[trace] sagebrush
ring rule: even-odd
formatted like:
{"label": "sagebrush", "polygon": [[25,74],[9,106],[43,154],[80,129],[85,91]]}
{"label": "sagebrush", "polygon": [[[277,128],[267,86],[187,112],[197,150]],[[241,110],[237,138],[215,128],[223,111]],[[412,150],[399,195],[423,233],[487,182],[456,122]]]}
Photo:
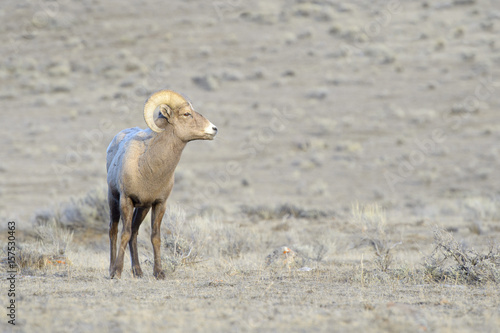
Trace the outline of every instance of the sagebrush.
{"label": "sagebrush", "polygon": [[451,233],[441,228],[436,227],[434,231],[434,237],[435,247],[431,255],[425,259],[424,265],[428,278],[434,281],[441,282],[450,282],[466,284],[482,284],[487,282],[500,283],[500,247],[491,243],[486,253],[480,253],[473,248],[469,248],[464,242],[460,242],[455,239]]}
{"label": "sagebrush", "polygon": [[352,205],[351,216],[351,222],[361,228],[362,235],[362,239],[361,243],[371,245],[374,251],[374,263],[381,271],[386,272],[389,268],[393,260],[393,255],[392,250],[398,245],[402,243],[400,242],[394,243],[390,241],[386,231],[387,220],[385,212],[380,206],[376,204],[360,205],[358,202]]}

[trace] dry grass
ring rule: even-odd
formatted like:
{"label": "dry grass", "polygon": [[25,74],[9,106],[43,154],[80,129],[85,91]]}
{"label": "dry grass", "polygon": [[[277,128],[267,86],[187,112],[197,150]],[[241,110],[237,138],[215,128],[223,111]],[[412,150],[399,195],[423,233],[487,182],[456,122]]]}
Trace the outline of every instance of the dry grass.
{"label": "dry grass", "polygon": [[[491,248],[485,255],[466,247],[442,229],[435,230],[433,251],[431,238],[427,249],[423,248],[414,261],[398,260],[405,244],[395,240],[394,221],[389,221],[381,206],[354,204],[348,221],[336,221],[333,217],[307,219],[298,214],[277,215],[273,218],[257,219],[255,214],[243,219],[233,217],[231,222],[223,222],[207,216],[188,216],[180,206],[170,205],[162,223],[163,241],[162,261],[169,274],[166,282],[156,281],[152,276],[152,249],[150,241],[150,224],[145,222],[139,235],[140,259],[147,267],[144,279],[134,279],[126,268],[121,281],[109,280],[107,271],[108,259],[107,242],[97,249],[92,242],[77,247],[72,245],[72,235],[87,235],[82,219],[75,219],[76,227],[53,220],[42,223],[36,219],[36,242],[18,245],[18,271],[27,279],[30,275],[34,280],[23,280],[24,293],[31,293],[30,303],[22,306],[27,311],[40,312],[44,298],[54,294],[65,296],[61,299],[62,309],[49,304],[50,312],[66,313],[66,308],[77,310],[73,322],[92,326],[76,304],[92,302],[93,314],[91,323],[102,323],[119,319],[118,325],[122,331],[134,331],[138,324],[128,319],[132,312],[151,319],[140,321],[140,326],[152,329],[166,328],[150,312],[167,314],[169,330],[195,331],[201,329],[209,331],[227,331],[240,326],[231,326],[231,322],[245,323],[252,330],[311,330],[336,324],[343,327],[342,331],[373,330],[394,331],[433,331],[448,327],[455,331],[462,326],[489,329],[499,323],[491,310],[500,304],[500,299],[496,292],[498,284],[499,249]],[[463,308],[474,306],[481,314],[469,314],[447,325],[441,321],[444,312],[460,318]],[[90,194],[85,201],[75,201],[75,211],[92,211],[88,205]],[[352,239],[358,246],[345,246],[343,239]],[[26,330],[34,329],[33,322],[24,322]],[[203,325],[193,314],[204,316]],[[44,322],[45,327],[54,327],[55,322]],[[106,309],[114,309],[115,317]],[[420,226],[424,234],[427,226]],[[75,213],[66,216],[82,216]]]}
{"label": "dry grass", "polygon": [[[307,210],[293,205],[283,205],[271,210],[265,207],[243,208],[243,212],[253,223],[244,227],[236,223],[223,223],[205,215],[188,217],[182,208],[173,204],[167,210],[162,226],[163,242],[162,259],[167,270],[173,273],[179,268],[209,261],[218,265],[239,265],[246,267],[256,267],[320,269],[332,265],[336,256],[338,237],[321,229],[305,234],[297,232],[298,226],[318,219],[305,219]],[[497,283],[499,279],[499,250],[491,247],[488,253],[481,254],[472,249],[468,249],[454,239],[452,235],[441,229],[434,230],[435,247],[430,256],[421,255],[425,270],[412,269],[403,262],[394,267],[394,256],[402,242],[393,240],[387,231],[389,223],[384,210],[376,204],[361,205],[357,203],[352,206],[349,224],[354,226],[354,236],[358,238],[356,248],[370,246],[374,270],[360,263],[360,280],[351,276],[350,280],[371,283],[406,280],[421,281],[427,278],[436,282],[453,281],[466,284],[490,282]],[[32,274],[54,262],[70,263],[67,253],[75,232],[80,236],[86,234],[87,229],[96,230],[100,224],[94,221],[104,218],[106,201],[101,192],[93,191],[82,199],[72,201],[44,214],[37,214],[34,220],[37,243],[19,245],[18,267],[23,273]],[[150,232],[150,223],[144,223],[139,236],[140,253],[146,265],[151,266],[153,255],[149,238]],[[264,236],[247,227],[259,221],[277,221],[269,225],[274,231]]]}
{"label": "dry grass", "polygon": [[[219,222],[214,218],[207,215],[196,215],[188,217],[185,211],[177,205],[170,205],[167,209],[162,222],[162,262],[169,272],[174,272],[178,267],[197,264],[208,260],[223,261],[230,261],[239,259],[254,248],[256,240],[253,233],[239,228],[233,224]],[[152,268],[153,260],[152,247],[149,238],[151,230],[150,224],[145,222],[138,240],[141,250],[145,255],[144,263]]]}

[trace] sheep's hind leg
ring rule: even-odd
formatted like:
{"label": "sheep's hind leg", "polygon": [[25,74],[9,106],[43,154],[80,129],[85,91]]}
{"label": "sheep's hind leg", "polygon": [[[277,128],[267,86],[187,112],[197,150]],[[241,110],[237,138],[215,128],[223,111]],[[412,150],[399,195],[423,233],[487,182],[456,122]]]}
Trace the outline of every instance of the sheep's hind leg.
{"label": "sheep's hind leg", "polygon": [[131,237],[131,229],[133,213],[133,209],[134,209],[132,201],[130,198],[120,197],[120,212],[122,223],[122,229],[121,233],[120,246],[118,252],[111,275],[112,277],[121,278],[121,274],[123,269],[124,260],[124,256],[125,250],[129,241]]}
{"label": "sheep's hind leg", "polygon": [[110,210],[109,238],[110,240],[110,260],[109,273],[111,278],[115,277],[114,276],[114,269],[116,258],[116,245],[118,229],[118,226],[120,218],[119,200],[117,200],[108,192],[108,202]]}
{"label": "sheep's hind leg", "polygon": [[134,212],[132,223],[132,232],[129,244],[132,266],[132,270],[134,277],[142,277],[143,273],[141,269],[138,257],[137,240],[138,231],[141,224],[149,211],[149,208],[136,208]]}
{"label": "sheep's hind leg", "polygon": [[153,272],[156,279],[165,279],[165,274],[162,269],[161,258],[161,234],[160,230],[162,219],[164,215],[166,208],[166,202],[155,203],[152,210],[151,223],[152,230],[151,237],[151,241],[153,246],[154,254],[154,270]]}

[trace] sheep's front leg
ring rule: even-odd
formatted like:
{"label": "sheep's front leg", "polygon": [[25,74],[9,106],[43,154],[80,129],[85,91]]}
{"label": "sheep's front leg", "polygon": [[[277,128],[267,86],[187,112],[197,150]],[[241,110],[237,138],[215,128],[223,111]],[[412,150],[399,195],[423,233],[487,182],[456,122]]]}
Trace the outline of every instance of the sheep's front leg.
{"label": "sheep's front leg", "polygon": [[149,208],[136,208],[134,212],[131,231],[132,231],[131,236],[129,243],[130,253],[131,254],[132,270],[134,277],[142,277],[143,273],[140,266],[138,255],[137,243],[137,239],[139,228],[144,219],[149,211]]}
{"label": "sheep's front leg", "polygon": [[124,260],[124,256],[125,250],[129,241],[131,237],[131,229],[133,213],[134,208],[132,200],[130,198],[121,196],[120,201],[120,213],[122,221],[122,230],[121,235],[120,246],[117,257],[115,261],[114,266],[111,273],[111,278],[116,277],[121,279],[121,275],[123,268]]}
{"label": "sheep's front leg", "polygon": [[166,202],[160,202],[153,205],[152,209],[151,224],[152,230],[151,237],[151,241],[153,246],[154,256],[154,276],[158,279],[165,279],[165,274],[162,269],[161,258],[161,233],[160,229],[162,220],[166,209]]}

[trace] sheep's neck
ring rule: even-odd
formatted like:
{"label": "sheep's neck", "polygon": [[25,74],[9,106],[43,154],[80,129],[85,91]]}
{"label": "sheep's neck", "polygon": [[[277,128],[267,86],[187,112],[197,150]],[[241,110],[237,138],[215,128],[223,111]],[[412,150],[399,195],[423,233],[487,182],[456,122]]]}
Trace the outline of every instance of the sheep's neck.
{"label": "sheep's neck", "polygon": [[183,150],[186,144],[175,135],[172,126],[167,126],[164,132],[154,134],[149,145],[146,150],[145,157],[151,169],[158,171],[154,174],[160,179],[169,180],[173,174],[176,167],[180,159]]}

